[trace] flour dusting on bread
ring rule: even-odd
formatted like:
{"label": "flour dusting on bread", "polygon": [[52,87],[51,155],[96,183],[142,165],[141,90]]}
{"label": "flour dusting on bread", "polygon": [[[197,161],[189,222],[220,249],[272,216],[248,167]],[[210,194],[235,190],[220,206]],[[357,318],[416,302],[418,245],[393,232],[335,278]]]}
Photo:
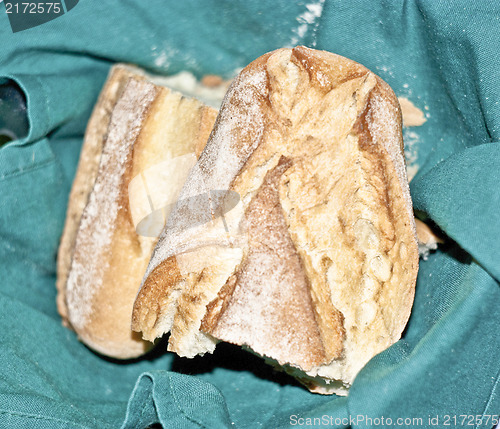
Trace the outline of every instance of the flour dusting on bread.
{"label": "flour dusting on bread", "polygon": [[164,216],[158,216],[167,210],[171,199],[176,197],[179,185],[202,151],[214,122],[217,111],[195,100],[157,84],[157,79],[134,67],[117,65],[112,70],[89,124],[100,126],[88,130],[68,210],[68,218],[61,242],[59,257],[58,286],[58,308],[67,324],[72,326],[82,341],[94,350],[111,357],[125,359],[137,357],[152,348],[153,344],[131,330],[131,318],[134,301],[159,233],[164,225]]}
{"label": "flour dusting on bread", "polygon": [[[72,325],[77,329],[82,329],[92,311],[92,297],[102,286],[102,271],[106,269],[102,262],[111,242],[113,227],[117,218],[120,205],[121,182],[130,161],[131,148],[140,130],[143,118],[155,96],[156,90],[152,84],[131,79],[125,89],[124,93],[112,115],[108,133],[109,137],[104,148],[101,159],[98,177],[88,203],[83,213],[67,286],[67,299]],[[79,284],[86,287],[78,287]]]}
{"label": "flour dusting on bread", "polygon": [[[381,79],[359,64],[334,54],[299,47],[274,51],[259,58],[243,70],[230,87],[207,145],[190,175],[155,250],[134,307],[133,328],[150,340],[171,330],[169,349],[184,356],[211,352],[219,339],[247,347],[284,368],[315,392],[345,394],[356,374],[371,357],[397,341],[408,319],[412,305],[418,260],[414,221],[403,155],[400,108],[393,92]],[[201,208],[186,203],[190,198],[217,189],[238,192],[242,204],[236,241],[221,233],[214,223],[196,224]],[[176,255],[199,251],[217,245],[216,256],[221,262],[219,271],[197,265],[186,275],[181,275]]]}

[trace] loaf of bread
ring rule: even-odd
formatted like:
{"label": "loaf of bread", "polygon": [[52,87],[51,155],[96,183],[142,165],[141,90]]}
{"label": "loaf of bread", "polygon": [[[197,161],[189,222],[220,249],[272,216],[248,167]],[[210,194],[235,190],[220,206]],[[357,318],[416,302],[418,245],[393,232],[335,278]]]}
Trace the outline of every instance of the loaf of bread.
{"label": "loaf of bread", "polygon": [[153,344],[130,329],[133,304],[159,233],[162,228],[170,200],[175,199],[182,183],[206,143],[218,110],[158,84],[161,80],[155,79],[137,68],[124,65],[116,65],[112,69],[88,124],[79,164],[70,197],[66,221],[58,256],[58,309],[66,325],[72,327],[83,342],[96,351],[108,356],[124,359],[136,357],[148,350]]}
{"label": "loaf of bread", "polygon": [[[414,220],[403,155],[400,107],[390,87],[362,65],[331,53],[300,47],[270,52],[246,66],[230,86],[205,149],[189,175],[156,246],[133,309],[132,327],[150,342],[170,331],[168,349],[186,358],[213,351],[219,340],[241,345],[295,376],[313,392],[345,395],[356,374],[374,356],[399,339],[411,312],[418,265],[418,253]],[[211,197],[224,191],[225,199]],[[199,204],[207,198],[211,204]]]}

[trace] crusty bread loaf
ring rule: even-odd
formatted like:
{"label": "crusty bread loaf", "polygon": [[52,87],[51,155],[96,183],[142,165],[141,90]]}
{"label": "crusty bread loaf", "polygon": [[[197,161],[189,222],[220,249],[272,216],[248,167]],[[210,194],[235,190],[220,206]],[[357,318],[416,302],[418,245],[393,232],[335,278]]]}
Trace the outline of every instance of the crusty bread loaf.
{"label": "crusty bread loaf", "polygon": [[[65,322],[75,330],[82,341],[97,352],[116,358],[131,358],[141,355],[153,345],[130,329],[132,306],[157,238],[154,234],[137,234],[138,222],[152,211],[166,209],[154,205],[154,186],[174,188],[180,177],[169,177],[168,173],[182,175],[180,164],[186,175],[190,166],[186,159],[194,162],[206,143],[217,113],[215,109],[154,83],[151,78],[139,69],[117,64],[111,71],[88,125],[80,160],[69,203],[67,219],[58,255],[58,308]],[[152,180],[148,171],[163,169],[163,176]]]}
{"label": "crusty bread loaf", "polygon": [[[330,53],[299,47],[271,52],[254,61],[240,73],[228,90],[209,141],[187,181],[155,249],[134,306],[132,327],[150,341],[170,331],[169,350],[188,357],[212,351],[219,340],[243,345],[294,375],[313,392],[345,394],[354,378],[367,361],[399,339],[411,312],[418,265],[418,255],[414,220],[403,155],[400,108],[394,94],[387,84],[360,64]],[[228,190],[228,195],[240,195],[240,202],[232,209],[195,204],[200,197],[216,190]],[[201,222],[209,209],[212,221]]]}
{"label": "crusty bread loaf", "polygon": [[97,175],[100,160],[112,111],[130,77],[140,79],[141,75],[132,68],[120,64],[113,67],[101,92],[88,123],[81,151],[77,171],[73,183],[69,199],[65,224],[59,247],[57,262],[57,279],[56,284],[58,292],[57,301],[58,310],[63,319],[63,323],[68,326],[65,288],[70,267],[77,233],[82,213],[88,201],[88,197],[94,185]]}

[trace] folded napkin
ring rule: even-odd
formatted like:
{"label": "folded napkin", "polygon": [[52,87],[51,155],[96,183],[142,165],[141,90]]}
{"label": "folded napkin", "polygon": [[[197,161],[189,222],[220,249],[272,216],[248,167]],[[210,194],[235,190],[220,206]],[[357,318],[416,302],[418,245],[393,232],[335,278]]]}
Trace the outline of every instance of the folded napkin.
{"label": "folded napkin", "polygon": [[[500,145],[500,4],[492,1],[457,0],[453,2],[361,0],[258,1],[227,0],[134,2],[130,0],[87,1],[76,2],[55,20],[13,33],[3,1],[0,5],[0,88],[15,88],[19,100],[26,99],[26,118],[21,108],[16,120],[27,129],[0,147],[0,428],[145,428],[157,422],[168,428],[274,428],[311,425],[337,427],[385,427],[398,424],[413,427],[493,427],[500,413]],[[408,165],[416,175],[410,186],[415,208],[436,224],[446,241],[421,264],[412,315],[401,340],[371,360],[356,378],[348,397],[313,395],[286,376],[276,373],[258,358],[230,345],[220,344],[214,355],[188,360],[172,356],[161,344],[150,356],[123,363],[99,356],[79,342],[74,333],[63,327],[55,305],[55,260],[71,184],[76,168],[86,122],[111,65],[117,62],[133,63],[156,73],[173,74],[185,69],[200,77],[208,73],[228,77],[266,51],[299,44],[327,50],[363,63],[389,83],[398,96],[411,100],[427,117],[421,127],[404,128]],[[0,128],[9,127],[14,119],[0,118]]]}

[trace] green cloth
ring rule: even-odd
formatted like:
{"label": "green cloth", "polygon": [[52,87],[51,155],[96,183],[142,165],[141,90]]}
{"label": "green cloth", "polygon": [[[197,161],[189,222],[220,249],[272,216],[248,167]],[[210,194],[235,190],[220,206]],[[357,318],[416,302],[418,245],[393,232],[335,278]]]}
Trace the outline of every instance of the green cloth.
{"label": "green cloth", "polygon": [[[159,422],[166,428],[275,428],[311,423],[342,427],[388,427],[390,423],[416,427],[493,427],[491,415],[500,414],[500,153],[500,3],[494,0],[417,1],[387,0],[311,0],[307,2],[239,0],[170,1],[82,0],[69,12],[43,25],[12,34],[4,4],[0,4],[0,83],[12,78],[22,89],[28,101],[29,136],[0,146],[0,428],[143,428]],[[198,76],[214,73],[227,76],[267,51],[296,43],[334,52],[361,62],[388,82],[397,94],[409,99],[428,115],[426,124],[405,130],[408,160],[420,169],[410,186],[415,208],[428,215],[447,237],[446,243],[421,263],[413,312],[402,340],[370,361],[356,379],[348,397],[313,395],[283,375],[275,373],[258,358],[235,347],[221,344],[213,356],[188,360],[172,356],[161,346],[146,358],[122,363],[96,355],[79,342],[74,333],[63,327],[55,307],[55,259],[85,126],[111,64],[129,61],[157,73],[172,74],[186,69]]]}

